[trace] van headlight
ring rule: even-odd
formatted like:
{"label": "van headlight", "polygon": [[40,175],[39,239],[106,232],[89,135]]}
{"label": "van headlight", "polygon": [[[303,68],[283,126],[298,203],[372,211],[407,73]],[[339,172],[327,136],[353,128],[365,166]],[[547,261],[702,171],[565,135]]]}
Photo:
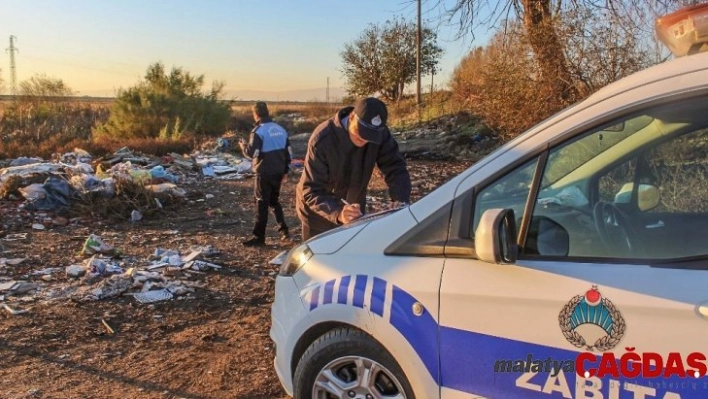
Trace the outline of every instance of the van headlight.
{"label": "van headlight", "polygon": [[306,264],[313,255],[312,251],[307,244],[303,244],[296,247],[289,252],[280,268],[280,276],[291,276]]}

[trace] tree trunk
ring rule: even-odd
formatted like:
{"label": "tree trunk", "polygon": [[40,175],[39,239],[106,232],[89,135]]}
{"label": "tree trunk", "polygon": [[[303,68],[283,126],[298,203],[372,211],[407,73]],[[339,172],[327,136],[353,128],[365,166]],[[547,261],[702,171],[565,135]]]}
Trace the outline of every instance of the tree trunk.
{"label": "tree trunk", "polygon": [[431,71],[431,91],[430,89],[431,101],[432,101],[433,94],[434,90],[434,74],[435,70]]}
{"label": "tree trunk", "polygon": [[578,93],[573,83],[567,64],[563,47],[556,34],[553,22],[553,16],[550,10],[550,0],[522,0],[524,11],[524,26],[528,35],[528,39],[541,69],[541,77],[560,98],[566,103],[574,103],[578,97]]}

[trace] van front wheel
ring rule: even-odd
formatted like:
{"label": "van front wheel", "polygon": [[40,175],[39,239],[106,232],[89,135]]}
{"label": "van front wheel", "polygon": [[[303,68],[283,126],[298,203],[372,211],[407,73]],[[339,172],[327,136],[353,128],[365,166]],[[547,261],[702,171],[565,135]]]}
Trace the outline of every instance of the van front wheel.
{"label": "van front wheel", "polygon": [[332,399],[337,398],[377,399],[381,398],[414,399],[410,385],[398,364],[383,346],[362,331],[351,328],[339,328],[328,332],[313,342],[303,355],[296,368],[294,379],[294,398]]}

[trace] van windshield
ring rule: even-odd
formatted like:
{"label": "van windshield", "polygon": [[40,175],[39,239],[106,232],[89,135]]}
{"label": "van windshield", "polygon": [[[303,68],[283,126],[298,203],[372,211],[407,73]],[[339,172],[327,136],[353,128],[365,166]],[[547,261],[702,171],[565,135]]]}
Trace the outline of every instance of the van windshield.
{"label": "van windshield", "polygon": [[571,141],[562,148],[552,152],[547,163],[547,168],[544,174],[543,187],[548,187],[571,173],[599,155],[621,142],[650,124],[655,119],[649,115],[641,115],[621,123],[606,127],[590,135],[585,135],[579,139]]}

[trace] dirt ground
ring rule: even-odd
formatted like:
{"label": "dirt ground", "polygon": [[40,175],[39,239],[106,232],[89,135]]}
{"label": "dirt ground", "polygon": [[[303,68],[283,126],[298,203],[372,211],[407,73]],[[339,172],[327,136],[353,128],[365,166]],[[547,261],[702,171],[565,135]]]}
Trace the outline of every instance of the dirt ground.
{"label": "dirt ground", "polygon": [[[4,276],[19,279],[25,278],[40,285],[69,284],[63,271],[45,282],[31,271],[80,263],[87,257],[79,253],[88,234],[99,234],[104,241],[130,255],[146,259],[158,248],[183,250],[193,245],[213,245],[221,253],[210,260],[224,268],[196,276],[207,285],[184,297],[151,304],[141,304],[129,295],[88,302],[65,299],[44,303],[30,300],[19,305],[29,313],[14,316],[0,307],[0,398],[285,398],[273,368],[273,346],[268,333],[276,267],[267,262],[290,245],[279,243],[271,213],[267,247],[255,249],[241,247],[239,241],[250,234],[253,220],[252,179],[231,181],[227,180],[203,179],[197,183],[179,185],[188,192],[189,201],[154,218],[109,225],[100,221],[89,221],[34,231],[29,222],[23,231],[7,231],[0,235],[0,258],[26,258],[20,265],[6,267]],[[413,201],[418,199],[469,166],[470,162],[439,162],[409,160],[409,166],[414,182]],[[293,237],[299,241],[300,229],[294,210],[294,190],[298,176],[293,176],[283,187],[282,200]],[[385,198],[385,186],[380,176],[375,176],[371,186],[371,196]],[[0,201],[0,217],[16,209],[19,203]],[[28,238],[14,241],[3,240],[2,234],[26,232]],[[115,332],[110,333],[104,322]]]}

